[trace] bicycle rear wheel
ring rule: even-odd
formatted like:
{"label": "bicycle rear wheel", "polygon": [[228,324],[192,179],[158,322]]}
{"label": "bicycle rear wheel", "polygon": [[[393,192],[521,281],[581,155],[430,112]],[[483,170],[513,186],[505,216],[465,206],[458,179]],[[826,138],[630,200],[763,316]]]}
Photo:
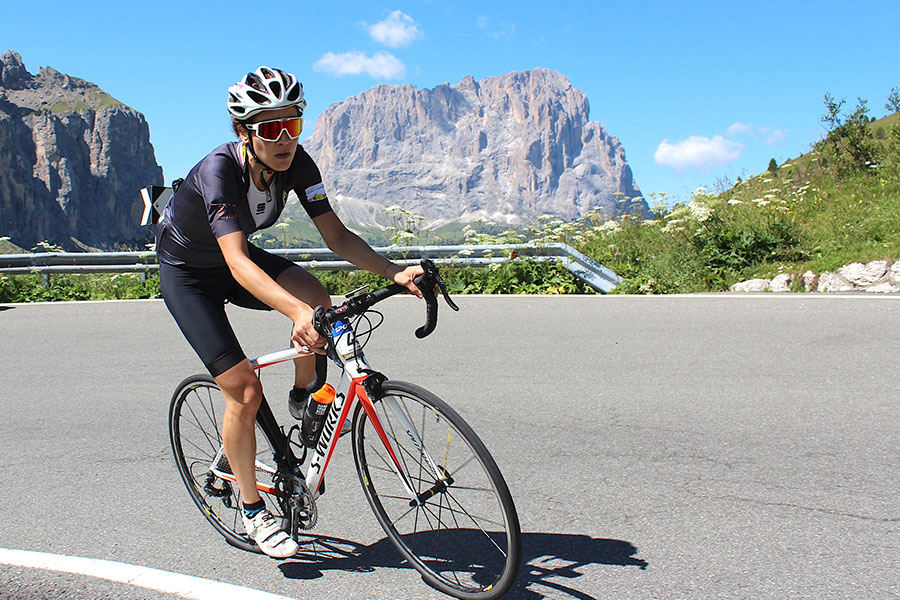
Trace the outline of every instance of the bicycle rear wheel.
{"label": "bicycle rear wheel", "polygon": [[[442,592],[461,599],[488,600],[502,596],[514,583],[520,561],[521,537],[516,510],[507,486],[495,462],[477,435],[454,410],[433,394],[415,385],[397,381],[386,381],[383,385],[384,397],[374,405],[385,434],[398,453],[398,459],[413,482],[415,490],[424,503],[413,504],[377,431],[360,405],[353,419],[353,450],[359,477],[370,505],[388,536],[403,555],[421,574],[425,581]],[[422,443],[420,447],[403,422],[409,422]]]}
{"label": "bicycle rear wheel", "polygon": [[[196,375],[187,378],[179,384],[171,400],[169,415],[170,442],[179,472],[193,501],[213,527],[232,545],[247,551],[260,552],[256,544],[247,537],[241,516],[241,497],[237,483],[214,473],[213,464],[222,447],[221,420],[225,410],[225,401],[215,381],[207,375]],[[262,468],[271,469],[263,463],[273,456],[269,443],[257,424],[257,482],[264,486],[273,486],[270,473]],[[275,517],[283,520],[280,508],[275,496],[260,489],[260,494]],[[225,462],[217,471],[227,475],[230,470]]]}

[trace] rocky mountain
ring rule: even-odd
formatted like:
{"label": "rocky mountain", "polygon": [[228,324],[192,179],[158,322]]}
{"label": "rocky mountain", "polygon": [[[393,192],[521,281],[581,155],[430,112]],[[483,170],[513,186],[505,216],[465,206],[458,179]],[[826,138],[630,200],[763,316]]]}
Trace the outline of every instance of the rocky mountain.
{"label": "rocky mountain", "polygon": [[[444,84],[429,90],[407,85],[380,85],[329,108],[318,117],[313,135],[302,145],[316,159],[336,209],[348,223],[375,224],[386,206],[396,205],[426,218],[427,225],[434,226],[449,222],[483,220],[512,224],[533,222],[546,213],[570,221],[597,207],[612,214],[619,210],[622,195],[633,199],[641,195],[625,157],[624,147],[597,122],[590,122],[587,95],[572,86],[566,77],[552,70],[538,69],[475,81],[471,76],[454,85]],[[646,202],[641,201],[636,209],[646,211]]]}
{"label": "rocky mountain", "polygon": [[42,67],[36,76],[28,72],[18,54],[9,50],[0,57],[0,236],[9,236],[12,242],[26,249],[44,240],[72,250],[88,247],[108,248],[143,246],[148,233],[138,225],[142,207],[139,189],[151,184],[163,185],[163,174],[149,140],[149,127],[142,114],[122,104],[91,83],[59,72],[49,67]]}

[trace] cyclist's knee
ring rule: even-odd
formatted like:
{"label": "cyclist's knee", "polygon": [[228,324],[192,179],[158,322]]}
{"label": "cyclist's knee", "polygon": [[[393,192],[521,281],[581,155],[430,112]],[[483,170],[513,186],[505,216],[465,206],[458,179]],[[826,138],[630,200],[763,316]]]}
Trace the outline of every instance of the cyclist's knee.
{"label": "cyclist's knee", "polygon": [[243,387],[241,403],[248,408],[251,408],[255,411],[259,406],[261,402],[263,393],[262,386],[260,381],[255,375],[248,380]]}
{"label": "cyclist's knee", "polygon": [[261,382],[247,363],[233,367],[215,379],[228,401],[227,405],[239,410],[248,409],[255,412],[261,402],[263,392]]}

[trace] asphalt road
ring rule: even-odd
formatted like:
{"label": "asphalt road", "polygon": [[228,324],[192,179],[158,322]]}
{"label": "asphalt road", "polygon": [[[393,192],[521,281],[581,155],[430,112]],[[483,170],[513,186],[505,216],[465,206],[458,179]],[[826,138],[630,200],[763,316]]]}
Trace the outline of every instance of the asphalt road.
{"label": "asphalt road", "polygon": [[[436,333],[421,342],[412,333],[423,320],[422,306],[414,298],[394,298],[381,305],[387,318],[365,350],[372,364],[393,378],[416,382],[443,397],[467,418],[492,451],[511,488],[523,526],[525,563],[511,598],[816,598],[900,598],[900,404],[897,391],[900,348],[900,297],[765,296],[568,297],[457,297],[463,312],[442,311]],[[353,468],[350,443],[342,444],[329,468],[328,491],[319,502],[319,557],[281,562],[228,547],[190,502],[169,452],[166,417],[170,394],[182,377],[203,370],[159,301],[0,306],[0,547],[117,561],[226,582],[296,598],[441,598],[401,562],[369,511]],[[103,582],[0,565],[0,598],[171,598],[142,591],[101,591]],[[277,315],[240,310],[231,313],[249,355],[286,346],[287,320]],[[262,378],[277,415],[285,417],[289,367],[272,367]]]}

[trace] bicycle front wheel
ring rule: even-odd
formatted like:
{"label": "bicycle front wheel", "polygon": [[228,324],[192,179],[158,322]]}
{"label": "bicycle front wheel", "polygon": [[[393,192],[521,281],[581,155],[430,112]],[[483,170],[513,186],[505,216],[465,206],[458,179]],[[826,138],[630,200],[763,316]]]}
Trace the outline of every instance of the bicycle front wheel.
{"label": "bicycle front wheel", "polygon": [[514,582],[520,561],[521,537],[517,514],[508,488],[495,462],[479,438],[458,414],[438,397],[415,385],[397,381],[386,381],[383,385],[384,396],[373,404],[387,441],[414,486],[418,500],[413,501],[399,475],[385,443],[367,413],[359,406],[353,420],[353,447],[357,470],[368,501],[380,524],[399,551],[421,574],[425,581],[442,592],[461,599],[486,600],[498,598],[507,592]]}
{"label": "bicycle front wheel", "polygon": [[[246,534],[241,515],[241,497],[239,487],[230,474],[230,468],[223,459],[222,450],[221,421],[225,408],[225,401],[215,381],[207,375],[194,375],[181,382],[172,397],[169,414],[170,441],[179,472],[192,499],[211,525],[232,545],[247,551],[260,552],[259,548]],[[274,494],[264,493],[273,486],[270,470],[274,470],[262,461],[272,458],[271,446],[256,424],[257,448],[257,474],[259,491],[268,508],[277,519],[284,519]]]}

